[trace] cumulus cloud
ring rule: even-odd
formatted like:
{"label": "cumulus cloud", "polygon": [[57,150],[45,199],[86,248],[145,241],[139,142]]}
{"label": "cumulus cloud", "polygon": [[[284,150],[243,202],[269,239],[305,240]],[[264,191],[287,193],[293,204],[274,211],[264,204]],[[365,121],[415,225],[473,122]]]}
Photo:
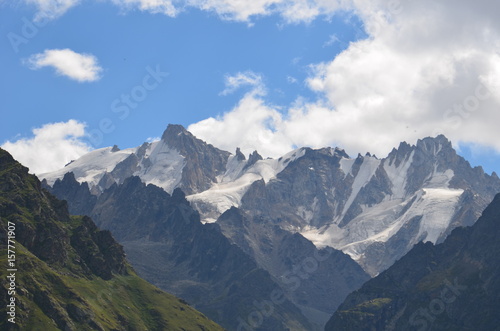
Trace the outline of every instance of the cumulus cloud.
{"label": "cumulus cloud", "polygon": [[56,170],[61,168],[69,162],[78,158],[91,150],[89,146],[82,141],[85,135],[85,124],[74,120],[70,120],[67,122],[62,122],[46,124],[39,128],[33,129],[33,137],[29,138],[22,138],[12,142],[8,141],[2,144],[1,147],[11,153],[16,160],[29,168],[31,173],[39,174]]}
{"label": "cumulus cloud", "polygon": [[50,50],[46,50],[42,53],[35,54],[31,56],[25,61],[29,68],[33,70],[37,70],[44,67],[53,67],[58,75],[62,75],[79,82],[91,82],[99,80],[101,78],[100,74],[103,69],[99,66],[97,58],[90,54],[80,54],[75,52],[70,49],[52,49]]}
{"label": "cumulus cloud", "polygon": [[250,71],[240,72],[234,75],[225,75],[225,89],[221,93],[221,95],[227,95],[232,93],[244,86],[248,86],[252,88],[252,93],[261,95],[265,95],[265,88],[262,75]]}
{"label": "cumulus cloud", "polygon": [[[295,145],[316,147],[334,145],[345,148],[349,153],[369,151],[384,156],[402,140],[413,143],[419,138],[444,133],[457,147],[461,144],[476,144],[500,150],[497,127],[500,120],[500,22],[494,17],[500,9],[500,4],[484,0],[472,3],[466,0],[450,2],[429,0],[407,1],[354,0],[356,13],[363,22],[368,38],[350,44],[347,49],[328,62],[311,65],[311,74],[306,83],[319,96],[315,102],[298,102],[284,111],[268,105],[262,96],[246,96],[236,108],[217,119],[211,119],[191,126],[205,139],[217,145],[216,136],[224,136],[223,131],[238,126],[233,118],[239,118],[244,133],[246,124],[252,126],[251,132],[267,132],[266,141],[275,142],[286,152]],[[240,137],[230,135],[224,144],[231,145],[230,140],[234,138],[233,148],[239,142],[261,150],[269,149],[256,139],[245,134]],[[252,103],[262,116],[257,119],[252,115]],[[206,126],[210,121],[213,127]]]}
{"label": "cumulus cloud", "polygon": [[248,154],[257,149],[262,154],[268,156],[280,156],[283,150],[287,150],[291,147],[291,142],[290,138],[275,129],[282,127],[282,115],[275,109],[265,104],[263,100],[250,91],[242,99],[236,107],[231,111],[217,118],[209,118],[189,126],[188,130],[198,137],[207,141],[224,150],[233,151],[239,146],[244,153]]}
{"label": "cumulus cloud", "polygon": [[[356,132],[356,140],[362,140],[367,148],[382,153],[402,140],[414,141],[420,137],[444,133],[456,143],[469,142],[493,145],[500,151],[500,142],[497,142],[495,124],[500,118],[498,111],[499,90],[500,46],[499,26],[492,13],[500,9],[499,5],[484,1],[471,3],[466,1],[446,2],[428,1],[404,1],[391,7],[381,1],[358,1],[358,9],[370,38],[354,43],[331,62],[319,64],[308,81],[309,86],[326,98],[332,113],[332,129],[338,130],[339,124]],[[345,144],[349,144],[349,134],[345,132],[337,137]],[[376,147],[384,141],[387,147]]]}

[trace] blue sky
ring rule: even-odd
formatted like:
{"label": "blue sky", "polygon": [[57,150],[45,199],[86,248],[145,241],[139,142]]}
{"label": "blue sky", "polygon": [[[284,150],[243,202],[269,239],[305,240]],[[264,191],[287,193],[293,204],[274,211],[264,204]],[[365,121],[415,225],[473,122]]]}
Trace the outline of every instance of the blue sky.
{"label": "blue sky", "polygon": [[[457,2],[456,8],[441,8],[426,4],[416,5],[402,1],[388,7],[383,1],[331,1],[327,7],[322,1],[262,0],[249,7],[232,0],[173,2],[177,9],[172,12],[170,0],[99,1],[53,0],[0,2],[0,77],[2,120],[0,124],[0,143],[36,172],[53,170],[89,150],[117,144],[121,148],[136,147],[147,139],[160,136],[168,123],[181,123],[201,138],[230,151],[240,145],[246,153],[256,149],[269,156],[277,156],[296,146],[341,146],[351,154],[369,151],[383,157],[402,140],[415,143],[418,138],[444,133],[473,165],[484,165],[486,172],[498,171],[500,143],[496,131],[498,96],[495,88],[500,69],[491,40],[498,41],[495,19],[477,20],[497,8],[481,1],[472,12],[465,1]],[[467,28],[452,39],[446,33],[464,23]],[[94,72],[89,73],[77,66],[80,61],[90,61]],[[63,62],[67,64],[59,74],[55,71]],[[424,17],[429,21],[424,28],[420,22]],[[152,72],[160,73],[159,80],[152,77]],[[484,38],[473,37],[476,30]],[[51,146],[48,152],[41,144]]]}

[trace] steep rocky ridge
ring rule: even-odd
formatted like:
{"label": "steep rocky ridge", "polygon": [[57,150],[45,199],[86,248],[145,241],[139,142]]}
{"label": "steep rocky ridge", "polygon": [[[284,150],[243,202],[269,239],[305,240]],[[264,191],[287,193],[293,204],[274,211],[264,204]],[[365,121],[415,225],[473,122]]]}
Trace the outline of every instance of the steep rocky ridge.
{"label": "steep rocky ridge", "polygon": [[[223,329],[175,297],[161,291],[137,276],[125,259],[123,248],[114,240],[109,231],[100,231],[89,217],[83,216],[69,216],[66,201],[60,201],[43,189],[37,178],[28,174],[28,169],[19,164],[6,152],[0,149],[0,261],[2,265],[0,287],[0,313],[4,316],[0,321],[0,330],[147,330],[221,330]],[[7,314],[6,308],[12,301],[12,297],[15,301],[15,316]],[[8,261],[7,238],[12,240],[8,249],[15,252],[15,259]],[[15,270],[13,279],[11,270],[7,271],[8,262],[15,264],[9,266]],[[7,317],[15,317],[15,324],[7,321]]]}

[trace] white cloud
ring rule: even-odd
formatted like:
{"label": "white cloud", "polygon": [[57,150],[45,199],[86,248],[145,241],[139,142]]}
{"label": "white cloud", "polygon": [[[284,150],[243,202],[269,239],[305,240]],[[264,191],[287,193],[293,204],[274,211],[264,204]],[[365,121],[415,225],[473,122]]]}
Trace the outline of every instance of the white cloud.
{"label": "white cloud", "polygon": [[146,142],[151,143],[158,141],[162,140],[161,139],[161,137],[148,137],[146,140]]}
{"label": "white cloud", "polygon": [[90,54],[80,54],[75,52],[70,49],[52,49],[50,50],[46,50],[42,53],[32,55],[26,62],[31,69],[36,70],[45,67],[53,67],[58,75],[61,75],[80,82],[91,82],[99,80],[102,69],[99,65],[96,57]]}
{"label": "white cloud", "polygon": [[289,23],[299,23],[304,22],[308,23],[320,16],[330,17],[340,10],[352,10],[352,0],[285,0],[287,1],[282,1],[278,9],[281,16]]}
{"label": "white cloud", "polygon": [[323,45],[323,47],[328,47],[334,45],[336,43],[342,43],[340,39],[338,38],[336,34],[331,34],[329,38]]}
{"label": "white cloud", "polygon": [[[154,14],[164,14],[171,17],[175,17],[182,9],[183,4],[181,3],[184,1],[168,0],[111,0],[114,4],[120,6],[122,9],[127,10],[138,9],[142,11],[147,11]],[[179,3],[180,7],[175,5],[175,4]]]}
{"label": "white cloud", "polygon": [[29,4],[37,6],[38,11],[35,16],[35,21],[38,22],[55,19],[61,16],[67,12],[71,8],[79,4],[80,0],[23,0]]}
{"label": "white cloud", "polygon": [[[351,43],[348,48],[331,61],[310,66],[313,70],[306,84],[319,95],[316,102],[298,102],[284,112],[267,104],[261,95],[246,96],[235,109],[216,119],[211,119],[191,126],[202,138],[217,145],[219,137],[225,137],[225,131],[235,127],[245,133],[247,124],[251,127],[248,132],[266,132],[267,141],[276,144],[272,150],[250,134],[230,135],[223,142],[225,146],[246,145],[248,149],[267,150],[269,156],[286,153],[293,145],[316,147],[334,145],[345,148],[350,154],[369,151],[383,157],[403,140],[413,143],[419,138],[443,133],[451,139],[456,146],[466,143],[494,148],[499,152],[498,125],[500,121],[500,23],[495,15],[500,11],[500,3],[485,0],[473,2],[463,0],[451,2],[429,0],[411,1],[354,0],[357,14],[363,22],[369,38]],[[254,118],[252,105],[259,110],[260,118]]]}
{"label": "white cloud", "polygon": [[[386,7],[386,1],[358,1],[358,10],[370,35],[369,39],[354,43],[331,62],[318,65],[314,74],[308,81],[310,87],[318,92],[328,100],[332,119],[350,129],[351,135],[332,123],[339,141],[346,145],[352,145],[352,133],[355,132],[357,143],[364,141],[365,148],[380,153],[385,153],[401,140],[414,141],[418,138],[443,132],[457,144],[465,141],[491,145],[500,150],[495,123],[500,119],[499,108],[500,66],[500,37],[497,32],[500,27],[494,17],[499,5],[484,1],[471,3],[466,1],[438,2],[429,0],[416,2],[402,1],[400,6]],[[489,98],[482,98],[488,92],[485,86],[494,92]]]}
{"label": "white cloud", "polygon": [[8,141],[2,144],[1,147],[11,153],[16,160],[29,168],[31,173],[38,174],[56,170],[61,168],[69,162],[78,158],[91,150],[91,148],[81,140],[85,137],[85,124],[74,120],[70,120],[67,122],[62,122],[46,124],[39,128],[33,129],[33,138],[22,138],[12,142]]}
{"label": "white cloud", "polygon": [[[146,11],[155,14],[159,13],[174,17],[187,8],[193,8],[216,13],[221,19],[235,21],[246,22],[252,25],[252,19],[276,14],[281,16],[288,23],[310,22],[319,16],[330,16],[339,10],[348,10],[352,8],[350,0],[232,0],[107,0],[125,10],[136,10]],[[25,3],[36,6],[38,11],[35,17],[35,21],[50,20],[58,18],[64,14],[71,8],[79,4],[82,0],[23,0]]]}
{"label": "white cloud", "polygon": [[261,95],[265,94],[265,88],[262,76],[251,71],[244,72],[240,72],[235,75],[225,75],[225,89],[221,93],[221,95],[227,95],[232,93],[244,86],[248,86],[252,88],[253,93]]}
{"label": "white cloud", "polygon": [[218,118],[209,118],[200,122],[190,125],[187,129],[196,136],[213,144],[218,147],[230,151],[234,151],[238,146],[246,154],[250,153],[256,149],[262,154],[268,156],[280,156],[283,150],[287,150],[291,147],[291,142],[290,138],[275,130],[281,126],[282,116],[277,110],[269,106],[265,105],[264,101],[251,92],[248,92],[245,96],[233,110]]}
{"label": "white cloud", "polygon": [[268,15],[274,12],[273,8],[277,4],[284,2],[283,0],[254,0],[250,1],[244,0],[188,0],[187,3],[191,6],[208,11],[212,11],[218,14],[223,19],[239,21],[249,21],[252,16],[263,16]]}

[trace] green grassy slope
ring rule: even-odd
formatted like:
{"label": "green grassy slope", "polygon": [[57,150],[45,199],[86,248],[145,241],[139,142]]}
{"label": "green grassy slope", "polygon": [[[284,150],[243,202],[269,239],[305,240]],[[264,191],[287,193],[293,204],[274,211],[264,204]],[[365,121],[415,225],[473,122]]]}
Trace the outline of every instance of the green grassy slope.
{"label": "green grassy slope", "polygon": [[[126,261],[122,247],[115,242],[108,231],[100,231],[88,217],[69,216],[66,203],[56,199],[40,187],[40,182],[6,152],[0,149],[0,314],[0,330],[7,330],[224,330],[179,299],[162,291],[138,277]],[[8,322],[6,308],[11,299],[15,297],[15,324]],[[15,237],[11,248],[15,253],[15,263],[9,267],[7,247],[9,236]],[[7,277],[9,268],[15,268],[15,294],[8,291],[11,284]]]}

